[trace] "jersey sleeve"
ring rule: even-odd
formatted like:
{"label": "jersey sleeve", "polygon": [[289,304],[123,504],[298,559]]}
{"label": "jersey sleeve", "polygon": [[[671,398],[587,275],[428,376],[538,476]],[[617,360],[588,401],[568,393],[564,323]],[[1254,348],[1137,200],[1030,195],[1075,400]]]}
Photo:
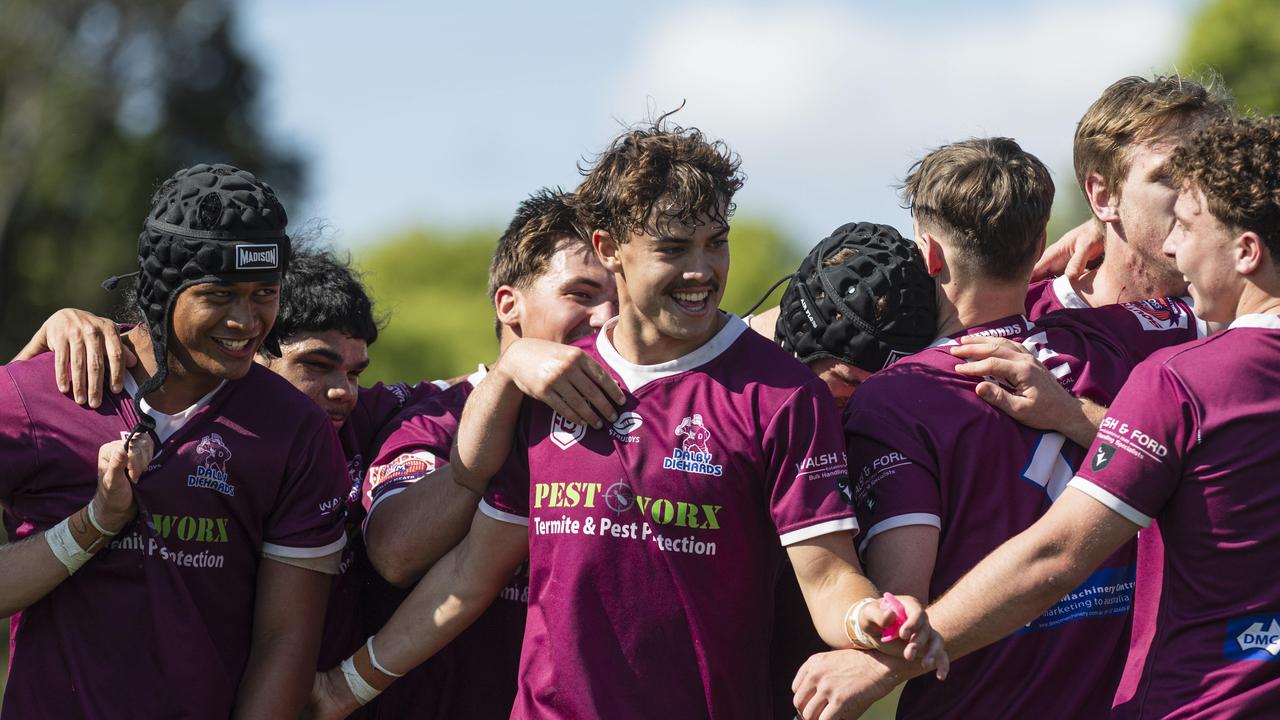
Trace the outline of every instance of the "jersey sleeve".
{"label": "jersey sleeve", "polygon": [[380,502],[401,492],[447,463],[452,444],[452,435],[448,433],[429,415],[416,415],[404,421],[384,440],[362,483],[361,500],[367,513],[371,513]]}
{"label": "jersey sleeve", "polygon": [[34,473],[38,453],[33,426],[23,398],[7,368],[0,367],[0,456],[3,460],[4,469],[0,474],[0,506],[12,508],[12,495],[21,491],[23,482]]}
{"label": "jersey sleeve", "polygon": [[1208,327],[1195,316],[1190,305],[1184,299],[1165,297],[1123,303],[1097,309],[1114,315],[1115,326],[1121,334],[1122,347],[1127,348],[1135,365],[1159,349],[1192,341],[1204,337]]}
{"label": "jersey sleeve", "polygon": [[1179,485],[1186,456],[1196,442],[1199,415],[1195,404],[1174,372],[1161,362],[1150,361],[1139,364],[1110,408],[1080,470],[1067,485],[1084,492],[1134,523],[1146,527],[1157,516]]}
{"label": "jersey sleeve", "polygon": [[831,533],[858,530],[856,517],[845,496],[848,486],[848,473],[838,414],[831,396],[817,379],[796,390],[765,427],[762,444],[770,484],[769,511],[782,545],[786,546]]}
{"label": "jersey sleeve", "polygon": [[895,410],[899,405],[893,396],[895,386],[866,383],[853,395],[845,419],[845,434],[851,478],[851,499],[863,530],[858,549],[864,551],[870,539],[883,532],[897,528],[918,525],[941,527],[942,507],[939,473],[927,438],[906,418],[899,417]]}
{"label": "jersey sleeve", "polygon": [[530,476],[528,457],[528,436],[534,406],[545,407],[540,404],[526,401],[523,406],[511,450],[499,471],[492,479],[479,505],[479,510],[493,519],[514,524],[528,525],[529,519]]}
{"label": "jersey sleeve", "polygon": [[342,549],[346,539],[344,524],[345,500],[349,487],[346,466],[337,438],[332,427],[317,415],[314,422],[300,429],[299,437],[308,438],[288,450],[294,459],[287,467],[288,476],[284,480],[264,532],[263,553],[284,558],[298,558],[307,559],[324,557]]}

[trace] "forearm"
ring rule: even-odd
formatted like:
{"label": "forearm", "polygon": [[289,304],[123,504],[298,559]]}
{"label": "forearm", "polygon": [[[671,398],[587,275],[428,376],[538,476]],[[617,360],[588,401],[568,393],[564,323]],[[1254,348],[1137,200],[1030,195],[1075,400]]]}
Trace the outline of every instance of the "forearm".
{"label": "forearm", "polygon": [[1088,448],[1092,443],[1100,425],[1107,412],[1107,408],[1087,398],[1079,398],[1079,411],[1066,414],[1062,417],[1060,426],[1054,429],[1060,432],[1073,442],[1081,447]]}
{"label": "forearm", "polygon": [[370,561],[381,576],[396,587],[410,587],[418,580],[467,534],[479,499],[477,494],[454,482],[450,464],[422,478],[402,491],[381,501],[370,515],[364,529],[365,542]]}
{"label": "forearm", "polygon": [[[87,507],[79,510],[67,519],[65,530],[59,530],[56,526],[49,531],[0,547],[0,577],[6,578],[0,585],[0,617],[6,617],[27,607],[41,599],[69,577],[72,571],[52,548],[51,541],[62,542],[64,559],[77,560],[69,557],[81,554],[92,555],[105,545],[109,537],[97,531],[89,521]],[[87,561],[87,557],[79,556],[79,561]],[[61,539],[55,538],[53,534],[61,534]]]}
{"label": "forearm", "polygon": [[450,461],[455,482],[478,493],[483,493],[489,480],[499,469],[511,450],[515,430],[524,395],[503,368],[500,360],[469,396],[461,418]]}
{"label": "forearm", "polygon": [[835,573],[821,584],[804,592],[807,605],[819,636],[831,647],[838,649],[856,647],[847,634],[845,619],[850,607],[864,598],[880,596],[880,592],[868,578],[851,570],[846,572]]}
{"label": "forearm", "polygon": [[265,559],[259,573],[252,643],[248,662],[240,684],[233,716],[236,720],[288,718],[297,717],[308,697],[314,675],[325,608],[332,576]]}

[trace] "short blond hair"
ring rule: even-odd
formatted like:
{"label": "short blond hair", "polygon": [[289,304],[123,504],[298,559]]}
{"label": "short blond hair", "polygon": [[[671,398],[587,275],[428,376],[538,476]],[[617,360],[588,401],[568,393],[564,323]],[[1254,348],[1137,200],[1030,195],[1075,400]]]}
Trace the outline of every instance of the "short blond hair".
{"label": "short blond hair", "polygon": [[1011,139],[998,137],[963,141],[937,148],[913,166],[902,187],[902,195],[906,206],[923,229],[943,234],[955,244],[957,262],[978,275],[999,280],[1017,280],[1025,275],[1040,252],[1040,242],[1046,228],[1055,192],[1053,180],[1046,166]]}
{"label": "short blond hair", "polygon": [[1075,132],[1073,158],[1076,177],[1082,191],[1091,172],[1100,175],[1107,190],[1117,193],[1130,168],[1132,159],[1131,144],[1148,142],[1165,133],[1192,131],[1214,119],[1234,115],[1234,101],[1217,80],[1210,80],[1206,86],[1174,74],[1147,79],[1137,76],[1125,77],[1109,86],[1084,114]]}

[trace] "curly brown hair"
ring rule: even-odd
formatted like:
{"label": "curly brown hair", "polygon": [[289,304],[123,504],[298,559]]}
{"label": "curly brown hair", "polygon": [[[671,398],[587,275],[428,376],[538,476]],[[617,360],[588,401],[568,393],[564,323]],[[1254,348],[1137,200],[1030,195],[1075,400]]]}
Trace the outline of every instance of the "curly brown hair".
{"label": "curly brown hair", "polygon": [[1148,142],[1166,133],[1193,130],[1210,120],[1234,114],[1234,100],[1217,79],[1212,77],[1203,85],[1175,74],[1148,79],[1138,76],[1125,77],[1110,85],[1085,113],[1078,124],[1074,139],[1073,158],[1077,182],[1083,192],[1088,174],[1099,173],[1108,191],[1117,192],[1133,161],[1130,145]]}
{"label": "curly brown hair", "polygon": [[1264,118],[1226,118],[1214,121],[1171,153],[1166,169],[1174,185],[1195,187],[1204,193],[1209,213],[1233,229],[1258,233],[1274,259],[1280,260],[1280,117]]}
{"label": "curly brown hair", "polygon": [[695,226],[704,215],[714,222],[727,223],[735,208],[732,198],[746,180],[740,171],[740,158],[721,140],[710,141],[696,128],[684,128],[667,122],[668,112],[651,124],[624,132],[587,167],[578,166],[585,178],[577,190],[580,222],[587,230],[606,230],[618,242],[626,242],[634,231],[648,231],[655,235],[659,229],[673,222]]}
{"label": "curly brown hair", "polygon": [[1038,254],[1054,197],[1054,183],[1045,165],[1010,138],[996,137],[963,141],[938,148],[913,165],[901,188],[904,202],[922,229],[944,235],[956,245],[956,261],[977,275],[998,280],[1016,280],[1025,276]]}

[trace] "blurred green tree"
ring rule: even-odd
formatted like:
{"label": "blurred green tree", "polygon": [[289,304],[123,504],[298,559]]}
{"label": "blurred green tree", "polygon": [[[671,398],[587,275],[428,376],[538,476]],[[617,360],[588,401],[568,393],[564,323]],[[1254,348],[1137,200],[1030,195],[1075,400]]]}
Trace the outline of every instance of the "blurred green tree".
{"label": "blurred green tree", "polygon": [[[364,376],[367,382],[449,378],[473,372],[477,363],[495,360],[497,353],[492,306],[487,295],[487,268],[500,230],[451,233],[412,229],[394,235],[358,256],[357,263],[381,313],[388,318],[388,327],[371,350],[371,370]],[[734,220],[731,235],[731,270],[722,308],[742,314],[779,278],[795,269],[803,252],[787,241],[778,229],[765,221]],[[781,290],[772,295],[775,304]]]}
{"label": "blurred green tree", "polygon": [[60,0],[6,0],[0,7],[0,224],[0,358],[9,358],[52,310],[69,304],[106,314],[116,299],[98,286],[106,276],[132,270],[134,244],[154,186],[178,168],[200,162],[230,162],[264,176],[287,198],[299,188],[303,167],[295,153],[272,144],[261,134],[258,107],[259,72],[233,40],[235,4],[227,0]]}
{"label": "blurred green tree", "polygon": [[1210,0],[1196,13],[1191,24],[1180,62],[1180,69],[1192,75],[1216,71],[1233,93],[1243,111],[1264,114],[1280,114],[1280,36],[1280,4],[1272,0]]}

